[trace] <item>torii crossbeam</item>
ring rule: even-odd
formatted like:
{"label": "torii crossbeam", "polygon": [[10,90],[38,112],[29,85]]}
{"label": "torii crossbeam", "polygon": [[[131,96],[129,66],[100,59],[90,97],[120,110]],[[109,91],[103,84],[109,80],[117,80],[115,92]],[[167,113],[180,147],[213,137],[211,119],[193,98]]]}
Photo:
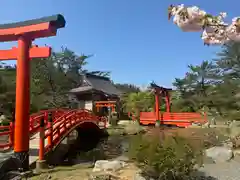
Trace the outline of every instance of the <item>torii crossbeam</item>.
{"label": "torii crossbeam", "polygon": [[26,21],[16,23],[6,24],[0,25],[0,42],[13,41],[18,41],[18,47],[14,47],[9,50],[0,50],[0,60],[9,60],[16,59],[17,61],[16,91],[15,123],[14,138],[14,151],[15,155],[22,163],[22,170],[25,171],[29,169],[29,120],[30,98],[30,58],[45,58],[51,55],[51,47],[42,47],[32,46],[32,41],[38,38],[42,38],[46,37],[55,36],[59,28],[65,27],[65,19],[61,14],[52,16]]}

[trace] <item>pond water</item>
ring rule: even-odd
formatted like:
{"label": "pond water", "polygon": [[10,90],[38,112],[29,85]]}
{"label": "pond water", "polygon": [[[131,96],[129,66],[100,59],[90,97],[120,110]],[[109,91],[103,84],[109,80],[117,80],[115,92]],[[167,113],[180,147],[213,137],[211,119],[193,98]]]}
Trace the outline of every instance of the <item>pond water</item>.
{"label": "pond water", "polygon": [[89,151],[85,152],[80,149],[78,149],[74,148],[74,144],[70,149],[65,158],[62,165],[72,165],[84,163],[93,163],[98,160],[106,160],[122,158],[126,158],[125,155],[127,153],[129,145],[129,142],[132,136],[133,135],[123,135],[125,136],[117,135],[112,135],[114,136],[109,136],[100,140],[96,147]]}
{"label": "pond water", "polygon": [[[123,135],[116,134],[103,138],[102,138],[92,150],[86,152],[81,149],[77,148],[79,144],[73,144],[66,155],[62,164],[60,165],[74,165],[84,163],[93,163],[98,160],[122,159],[122,157],[125,161],[127,159],[126,154],[128,150],[130,141],[131,141],[132,137],[137,135]],[[166,128],[161,128],[149,127],[145,130],[149,133],[164,132],[168,130],[169,130],[169,128],[165,129]],[[91,143],[91,139],[84,143],[90,144]],[[114,130],[117,131],[117,129]]]}

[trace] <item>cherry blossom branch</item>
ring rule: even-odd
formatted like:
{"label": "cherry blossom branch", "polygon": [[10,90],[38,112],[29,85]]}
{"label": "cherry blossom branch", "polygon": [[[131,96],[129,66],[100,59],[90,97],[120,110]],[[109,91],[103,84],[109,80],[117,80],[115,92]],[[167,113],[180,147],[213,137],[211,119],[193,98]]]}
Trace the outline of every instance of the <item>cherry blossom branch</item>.
{"label": "cherry blossom branch", "polygon": [[202,33],[201,37],[205,45],[219,45],[224,44],[230,41],[239,41],[240,43],[240,17],[237,17],[233,18],[231,23],[230,24],[225,22],[224,21],[227,15],[225,12],[221,12],[218,16],[214,16],[208,13],[196,6],[193,6],[187,7],[183,4],[175,6],[171,4],[168,8],[168,17],[169,21],[172,17],[173,19],[173,23],[176,25],[185,32],[202,32]]}

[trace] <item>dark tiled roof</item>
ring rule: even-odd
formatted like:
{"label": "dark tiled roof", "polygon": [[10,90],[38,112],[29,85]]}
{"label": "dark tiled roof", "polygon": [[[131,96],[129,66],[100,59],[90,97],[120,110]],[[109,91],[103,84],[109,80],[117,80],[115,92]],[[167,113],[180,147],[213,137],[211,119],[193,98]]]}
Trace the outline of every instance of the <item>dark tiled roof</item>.
{"label": "dark tiled roof", "polygon": [[117,96],[121,95],[121,91],[116,88],[114,84],[113,84],[109,78],[99,76],[90,74],[85,74],[83,80],[84,81],[85,79],[84,85],[77,88],[72,89],[70,92],[75,93],[87,92],[88,91],[95,90],[100,91],[106,94],[111,95],[117,95]]}

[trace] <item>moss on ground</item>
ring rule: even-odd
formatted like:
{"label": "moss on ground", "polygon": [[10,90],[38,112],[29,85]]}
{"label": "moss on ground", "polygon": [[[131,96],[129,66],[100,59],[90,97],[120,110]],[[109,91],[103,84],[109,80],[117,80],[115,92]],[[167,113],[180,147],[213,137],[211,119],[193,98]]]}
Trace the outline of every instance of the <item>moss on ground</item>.
{"label": "moss on ground", "polygon": [[42,171],[41,174],[34,174],[36,175],[27,179],[32,180],[49,180],[47,179],[56,180],[77,180],[81,179],[83,180],[87,180],[89,176],[89,175],[92,171],[92,167],[90,167],[87,165],[82,165],[83,164],[79,165],[69,166],[56,167],[52,169]]}
{"label": "moss on ground", "polygon": [[130,122],[124,124],[120,124],[116,126],[112,126],[108,127],[107,131],[111,137],[111,135],[135,135],[141,133],[145,131],[145,129],[142,125],[141,127],[138,123],[135,123],[131,121],[128,121]]}

